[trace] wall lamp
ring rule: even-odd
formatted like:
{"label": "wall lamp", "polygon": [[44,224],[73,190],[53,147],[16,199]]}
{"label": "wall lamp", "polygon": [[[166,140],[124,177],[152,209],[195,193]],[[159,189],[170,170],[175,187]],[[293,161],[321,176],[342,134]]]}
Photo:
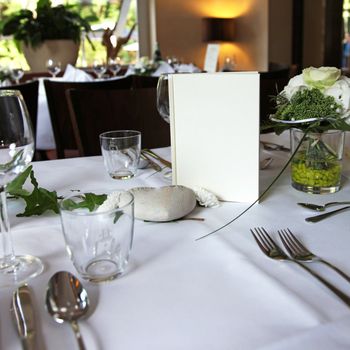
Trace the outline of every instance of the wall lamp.
{"label": "wall lamp", "polygon": [[227,41],[234,41],[235,37],[234,36],[234,18],[204,18],[203,21],[204,30],[203,31],[203,40],[207,42],[220,41],[218,42]]}

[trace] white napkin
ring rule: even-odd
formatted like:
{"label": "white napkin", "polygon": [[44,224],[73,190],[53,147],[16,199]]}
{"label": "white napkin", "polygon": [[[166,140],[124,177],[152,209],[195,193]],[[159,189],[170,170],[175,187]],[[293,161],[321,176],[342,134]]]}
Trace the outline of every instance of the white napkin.
{"label": "white napkin", "polygon": [[175,71],[169,64],[165,62],[161,62],[159,66],[155,72],[151,75],[156,77],[162,75],[160,74],[174,73]]}
{"label": "white napkin", "polygon": [[200,69],[191,63],[189,64],[180,64],[178,67],[178,72],[185,73],[197,73],[201,71]]}
{"label": "white napkin", "polygon": [[85,82],[94,80],[93,77],[84,71],[76,68],[70,64],[68,64],[65,71],[64,76],[63,74],[62,80],[66,81],[70,81]]}

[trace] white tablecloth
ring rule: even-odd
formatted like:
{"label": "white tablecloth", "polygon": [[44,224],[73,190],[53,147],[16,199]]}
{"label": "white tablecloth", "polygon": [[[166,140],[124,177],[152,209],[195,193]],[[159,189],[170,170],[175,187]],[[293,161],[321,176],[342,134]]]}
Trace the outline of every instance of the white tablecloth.
{"label": "white tablecloth", "polygon": [[[88,318],[79,322],[88,350],[98,349],[109,350],[121,349],[136,350],[142,349],[163,350],[262,349],[266,350],[287,349],[350,349],[350,309],[321,284],[298,267],[290,263],[272,261],[261,253],[249,231],[250,227],[263,226],[277,238],[277,229],[288,227],[298,235],[310,249],[350,274],[350,247],[349,213],[343,213],[316,224],[307,223],[303,219],[313,213],[296,205],[300,201],[323,203],[335,200],[350,200],[349,156],[343,188],[338,193],[329,195],[308,195],[291,188],[288,171],[274,186],[264,200],[235,222],[211,237],[196,242],[197,238],[210,232],[228,221],[248,206],[242,203],[224,203],[217,209],[196,208],[192,216],[205,218],[205,221],[183,221],[168,223],[136,222],[134,242],[127,273],[113,282],[97,285],[84,282],[91,300],[91,311]],[[53,321],[44,308],[45,289],[50,276],[59,269],[76,272],[65,251],[59,217],[49,213],[41,217],[19,218],[14,216],[24,207],[17,201],[9,201],[9,209],[16,254],[30,253],[39,257],[45,262],[45,272],[29,283],[34,290],[42,349],[78,349],[69,324],[59,325]],[[101,156],[33,163],[40,186],[65,194],[69,189],[94,190],[166,185],[167,181],[160,173],[154,174],[151,169],[141,170],[133,180],[117,181],[109,178],[104,169]],[[0,289],[0,348],[8,350],[22,349],[11,320],[9,308],[13,288]],[[261,157],[272,156],[274,160],[270,168],[261,172],[261,182],[263,188],[280,169],[286,157],[286,153],[263,151]],[[350,285],[325,266],[313,264],[313,268],[350,295]],[[169,149],[162,149],[163,154],[169,154]]]}

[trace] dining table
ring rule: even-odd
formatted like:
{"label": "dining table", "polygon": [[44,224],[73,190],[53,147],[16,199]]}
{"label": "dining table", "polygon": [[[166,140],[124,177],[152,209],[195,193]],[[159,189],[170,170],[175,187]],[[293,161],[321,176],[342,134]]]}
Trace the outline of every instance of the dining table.
{"label": "dining table", "polygon": [[[261,252],[249,229],[263,226],[280,246],[277,230],[289,228],[312,252],[331,262],[350,276],[350,239],[349,210],[317,223],[306,222],[304,218],[318,214],[296,204],[302,202],[320,203],[350,200],[350,149],[348,139],[345,154],[341,191],[325,195],[310,194],[296,190],[291,185],[290,173],[288,167],[260,201],[238,218],[215,233],[209,234],[228,223],[252,203],[224,202],[214,209],[198,206],[189,215],[190,219],[167,222],[147,222],[135,219],[133,244],[127,269],[123,275],[111,282],[95,283],[81,280],[90,297],[90,307],[85,319],[78,320],[87,350],[147,349],[158,350],[212,350],[255,349],[263,350],[292,349],[350,349],[350,308],[315,278],[293,263],[269,259]],[[50,211],[40,216],[16,217],[25,207],[20,199],[9,199],[8,204],[14,246],[16,254],[31,254],[40,258],[46,264],[43,273],[27,282],[33,291],[39,343],[38,350],[79,349],[69,324],[57,324],[45,309],[45,295],[49,279],[57,271],[68,271],[79,277],[66,251],[59,215]],[[151,168],[139,169],[135,177],[128,180],[115,180],[109,177],[104,167],[102,156],[33,162],[33,169],[40,187],[56,191],[60,196],[69,194],[71,190],[112,192],[117,189],[129,189],[137,187],[158,187],[172,185],[164,171],[156,171]],[[10,307],[14,287],[2,287],[0,291],[0,349],[21,350],[21,343],[12,321]],[[281,170],[290,156],[289,152],[266,150],[261,147],[260,159],[273,158],[271,164],[260,172],[260,192],[264,191]],[[350,284],[327,266],[314,262],[308,266],[350,296]],[[289,135],[264,134],[260,138],[289,146]],[[170,147],[153,150],[170,161]]]}

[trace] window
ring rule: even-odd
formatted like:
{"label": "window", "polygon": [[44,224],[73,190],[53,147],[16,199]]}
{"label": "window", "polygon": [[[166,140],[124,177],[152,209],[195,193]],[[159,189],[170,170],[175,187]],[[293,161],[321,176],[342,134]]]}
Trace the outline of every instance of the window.
{"label": "window", "polygon": [[[79,56],[76,66],[90,66],[95,58],[105,58],[106,54],[106,50],[102,43],[102,37],[105,27],[114,28],[115,24],[119,17],[121,0],[52,0],[52,5],[55,6],[61,4],[65,4],[74,5],[84,18],[88,18],[92,28],[92,32],[88,35],[96,49],[94,51],[84,34],[82,38]],[[0,66],[13,65],[22,66],[25,70],[29,68],[22,53],[19,52],[12,38],[1,38],[0,45]],[[0,0],[0,26],[9,14],[23,8],[27,8],[35,11],[37,0]],[[119,55],[125,63],[133,62],[138,56],[138,31],[135,29],[128,43],[124,46]],[[127,35],[132,27],[136,22],[137,14],[137,0],[131,0],[124,29],[119,36],[123,37]],[[117,40],[112,35],[112,42]]]}

